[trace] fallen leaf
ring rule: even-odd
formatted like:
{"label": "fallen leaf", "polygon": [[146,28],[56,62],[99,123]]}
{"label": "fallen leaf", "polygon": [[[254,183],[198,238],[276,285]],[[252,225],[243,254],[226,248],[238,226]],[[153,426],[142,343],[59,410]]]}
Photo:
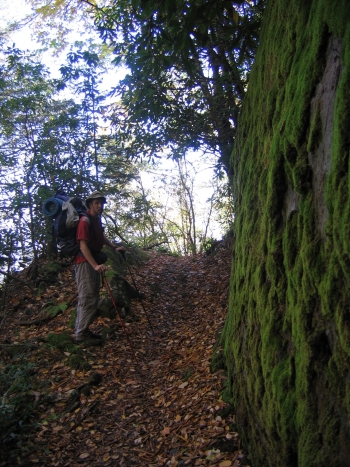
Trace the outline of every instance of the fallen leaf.
{"label": "fallen leaf", "polygon": [[89,453],[87,452],[83,452],[85,453],[80,454],[79,458],[82,459],[88,458],[89,457]]}
{"label": "fallen leaf", "polygon": [[228,467],[232,465],[232,464],[231,460],[226,460],[224,461],[219,463],[219,467]]}
{"label": "fallen leaf", "polygon": [[218,449],[211,449],[213,450],[209,450],[205,451],[206,458],[211,461],[217,458],[218,455],[220,455],[220,450]]}
{"label": "fallen leaf", "polygon": [[185,388],[188,384],[188,382],[185,382],[178,386],[180,388],[178,389],[182,389]]}
{"label": "fallen leaf", "polygon": [[52,429],[53,432],[57,432],[63,429],[63,427],[61,426],[57,426]]}
{"label": "fallen leaf", "polygon": [[165,427],[161,432],[162,435],[164,436],[170,434],[170,427]]}

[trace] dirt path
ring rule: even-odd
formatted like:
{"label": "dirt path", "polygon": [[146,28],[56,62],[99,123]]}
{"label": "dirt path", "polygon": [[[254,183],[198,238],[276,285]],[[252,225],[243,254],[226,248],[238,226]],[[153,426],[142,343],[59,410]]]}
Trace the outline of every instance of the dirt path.
{"label": "dirt path", "polygon": [[[126,329],[138,360],[137,364],[121,326],[100,317],[94,325],[95,331],[107,324],[115,331],[101,348],[89,348],[84,351],[85,360],[92,366],[87,370],[72,370],[67,364],[70,352],[49,348],[42,343],[31,352],[31,358],[36,361],[38,376],[48,381],[46,390],[34,391],[39,426],[16,449],[16,465],[81,466],[179,466],[217,465],[221,467],[244,465],[244,458],[235,429],[234,416],[226,411],[227,406],[220,396],[225,379],[223,372],[210,373],[210,361],[218,333],[222,329],[226,312],[230,264],[229,250],[222,249],[213,257],[179,258],[155,254],[139,270],[133,270],[133,276],[139,289],[146,295],[142,302],[155,332],[153,335],[141,303],[133,300],[133,309],[140,318],[139,322],[126,322]],[[67,327],[68,314],[65,313],[41,328],[21,328],[17,339],[38,340],[49,332],[63,332]],[[4,459],[0,465],[14,465],[10,463]],[[86,387],[89,378],[96,378]]]}

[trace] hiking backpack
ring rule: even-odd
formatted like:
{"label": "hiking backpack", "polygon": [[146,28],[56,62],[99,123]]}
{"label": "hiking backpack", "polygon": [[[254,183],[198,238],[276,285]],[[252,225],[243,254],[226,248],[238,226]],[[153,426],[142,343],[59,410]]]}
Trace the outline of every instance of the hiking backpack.
{"label": "hiking backpack", "polygon": [[86,211],[87,209],[81,198],[77,197],[68,197],[64,191],[58,191],[55,195],[44,202],[43,209],[44,214],[54,219],[54,231],[60,251],[61,257],[75,257],[78,253],[80,248],[76,240],[76,234],[79,221],[82,216],[91,217]]}

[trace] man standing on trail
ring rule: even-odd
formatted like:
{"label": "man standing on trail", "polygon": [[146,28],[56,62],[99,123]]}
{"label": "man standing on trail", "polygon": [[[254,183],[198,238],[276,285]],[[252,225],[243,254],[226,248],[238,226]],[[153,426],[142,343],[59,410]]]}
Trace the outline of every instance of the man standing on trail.
{"label": "man standing on trail", "polygon": [[116,251],[125,251],[125,247],[118,247],[105,237],[101,221],[101,217],[106,199],[104,195],[99,191],[95,191],[87,197],[85,203],[88,209],[87,214],[81,217],[77,229],[77,234],[76,238],[80,245],[80,250],[74,261],[75,267],[75,275],[78,292],[78,298],[77,315],[75,329],[75,342],[87,345],[102,345],[102,336],[89,331],[89,327],[96,315],[99,297],[100,279],[100,275],[104,273],[106,269],[103,263],[108,259],[105,254],[101,252],[104,245],[105,245]]}

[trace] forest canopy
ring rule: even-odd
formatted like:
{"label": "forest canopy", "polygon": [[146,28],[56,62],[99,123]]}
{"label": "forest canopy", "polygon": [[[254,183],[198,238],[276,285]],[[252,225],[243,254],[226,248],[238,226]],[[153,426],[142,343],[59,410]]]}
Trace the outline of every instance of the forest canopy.
{"label": "forest canopy", "polygon": [[[233,206],[227,177],[232,178],[230,158],[234,143],[237,117],[247,86],[257,44],[262,12],[266,2],[261,0],[236,2],[199,0],[190,2],[150,1],[93,2],[72,0],[26,0],[33,11],[25,18],[2,31],[0,96],[1,116],[0,156],[2,163],[2,262],[7,262],[15,250],[23,264],[40,254],[48,252],[50,226],[41,211],[42,201],[59,189],[84,197],[91,190],[100,189],[113,198],[106,213],[106,226],[112,236],[145,247],[162,244],[181,254],[192,254],[202,250],[214,239],[209,227],[215,210],[224,229],[229,229],[233,219]],[[166,199],[174,201],[179,209],[175,218],[170,213],[174,206],[152,198],[140,175],[140,170],[161,156],[170,158],[177,162],[170,182],[164,178],[167,189]],[[29,53],[10,46],[6,39],[10,31],[18,30],[28,24],[46,50],[64,60],[60,68],[60,77],[53,80],[39,53]],[[200,151],[203,159],[209,157],[216,173],[206,213],[200,223],[196,211],[194,179],[199,171],[186,157],[189,151]],[[69,31],[74,23],[92,33],[89,40],[69,43]],[[101,85],[104,75],[122,66],[125,71],[123,80],[117,80],[106,91]]]}

